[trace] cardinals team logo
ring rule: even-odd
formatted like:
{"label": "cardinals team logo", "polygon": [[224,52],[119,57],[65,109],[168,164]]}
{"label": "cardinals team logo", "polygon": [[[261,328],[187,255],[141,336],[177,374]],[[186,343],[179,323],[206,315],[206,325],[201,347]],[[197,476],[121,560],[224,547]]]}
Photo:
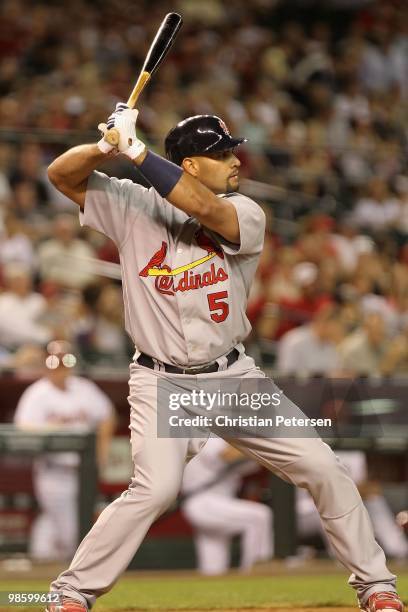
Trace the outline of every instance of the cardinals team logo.
{"label": "cardinals team logo", "polygon": [[[164,240],[159,250],[155,252],[145,267],[139,272],[139,276],[144,277],[155,277],[155,286],[158,291],[165,294],[174,295],[174,291],[185,291],[220,282],[227,279],[228,275],[222,267],[219,267],[217,271],[214,264],[211,265],[210,270],[201,274],[197,274],[191,273],[191,270],[217,257],[224,260],[224,254],[221,248],[206,235],[201,228],[195,233],[195,238],[197,245],[207,252],[207,255],[179,267],[172,269],[164,262],[166,258],[168,246]],[[183,275],[176,286],[173,279],[179,275]]]}
{"label": "cardinals team logo", "polygon": [[219,124],[221,128],[227,136],[230,136],[230,132],[226,124],[225,123],[222,119],[219,119]]}

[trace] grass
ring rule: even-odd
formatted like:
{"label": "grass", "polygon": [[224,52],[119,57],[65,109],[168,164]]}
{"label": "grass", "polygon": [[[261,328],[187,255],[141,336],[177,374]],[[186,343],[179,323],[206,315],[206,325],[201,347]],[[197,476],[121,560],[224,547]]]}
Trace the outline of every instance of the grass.
{"label": "grass", "polygon": [[[202,609],[214,610],[225,608],[237,608],[242,609],[284,607],[317,607],[355,606],[355,596],[342,575],[278,576],[232,576],[220,578],[200,578],[184,576],[176,577],[146,577],[129,574],[119,581],[112,591],[97,601],[96,611],[130,609],[152,611]],[[48,591],[48,583],[44,581],[0,581],[0,591]],[[408,601],[408,573],[399,577],[398,585],[400,593],[404,600]],[[17,611],[17,607],[7,609]]]}

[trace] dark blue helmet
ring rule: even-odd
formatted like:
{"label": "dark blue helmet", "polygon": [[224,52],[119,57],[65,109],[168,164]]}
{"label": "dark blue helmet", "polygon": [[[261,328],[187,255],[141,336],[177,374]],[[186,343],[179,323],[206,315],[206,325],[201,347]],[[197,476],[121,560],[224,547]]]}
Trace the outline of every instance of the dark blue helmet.
{"label": "dark blue helmet", "polygon": [[175,164],[180,165],[185,157],[223,151],[234,148],[247,140],[244,138],[232,138],[223,120],[214,115],[197,115],[188,118],[178,123],[175,127],[170,130],[165,139],[165,147],[166,157]]}

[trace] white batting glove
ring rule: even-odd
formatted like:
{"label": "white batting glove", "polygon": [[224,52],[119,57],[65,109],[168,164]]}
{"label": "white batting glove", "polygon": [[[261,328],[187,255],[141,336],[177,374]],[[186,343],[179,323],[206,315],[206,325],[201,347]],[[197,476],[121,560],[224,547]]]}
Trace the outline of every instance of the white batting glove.
{"label": "white batting glove", "polygon": [[102,137],[97,143],[97,145],[99,149],[102,153],[107,153],[105,154],[112,152],[113,150],[117,151],[117,147],[116,146],[111,144],[106,140],[105,139],[105,135],[108,130],[107,124],[105,123],[100,123],[97,128],[102,132]]}
{"label": "white batting glove", "polygon": [[117,146],[118,150],[132,160],[139,156],[146,148],[145,144],[137,137],[136,130],[136,123],[139,111],[136,109],[130,109],[125,103],[118,103],[116,106],[115,112],[110,115],[108,119],[107,126],[108,129],[115,128],[119,133],[119,142]]}

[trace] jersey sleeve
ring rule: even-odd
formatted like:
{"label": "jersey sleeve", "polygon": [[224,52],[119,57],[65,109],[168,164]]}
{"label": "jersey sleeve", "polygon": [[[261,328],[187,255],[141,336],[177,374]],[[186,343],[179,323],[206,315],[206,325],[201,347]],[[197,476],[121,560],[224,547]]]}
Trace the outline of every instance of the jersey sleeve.
{"label": "jersey sleeve", "polygon": [[21,396],[17,405],[13,420],[15,425],[18,427],[25,427],[40,428],[46,425],[45,413],[43,408],[44,404],[40,388],[36,385],[32,385],[25,390]]}
{"label": "jersey sleeve", "polygon": [[90,421],[92,421],[94,425],[96,425],[110,418],[114,413],[114,407],[109,397],[92,381],[83,378],[79,378],[84,397],[87,397],[88,401],[88,408]]}
{"label": "jersey sleeve", "polygon": [[135,183],[128,179],[119,179],[109,176],[95,170],[88,179],[84,210],[80,212],[80,223],[98,231],[112,239],[119,249],[124,242],[134,222],[141,210],[147,209],[152,198],[151,191],[142,186]]}
{"label": "jersey sleeve", "polygon": [[225,252],[230,255],[255,255],[260,253],[263,247],[265,231],[265,215],[261,207],[253,200],[241,194],[235,193],[222,196],[234,205],[237,213],[240,232],[240,245],[230,243],[224,238],[216,233],[212,232],[213,236],[222,247]]}

